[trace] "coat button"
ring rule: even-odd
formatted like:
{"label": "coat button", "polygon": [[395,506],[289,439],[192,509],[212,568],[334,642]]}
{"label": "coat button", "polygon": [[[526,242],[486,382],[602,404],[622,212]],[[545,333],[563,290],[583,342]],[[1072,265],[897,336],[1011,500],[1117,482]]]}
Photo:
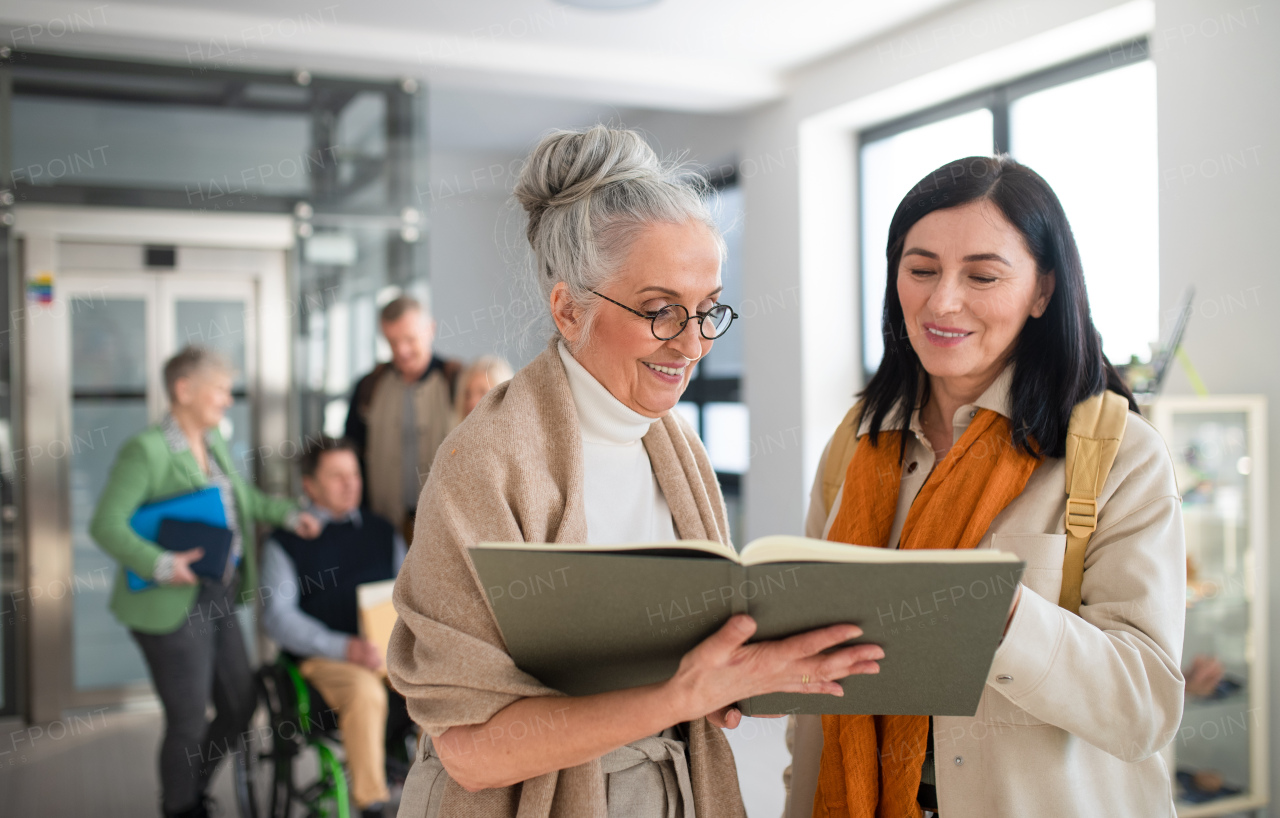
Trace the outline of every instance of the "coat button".
{"label": "coat button", "polygon": [[913,474],[917,470],[918,466],[918,462],[914,461],[908,465],[907,470],[907,474]]}
{"label": "coat button", "polygon": [[963,758],[960,756],[956,756],[954,760],[955,764],[959,766],[963,764]]}
{"label": "coat button", "polygon": [[970,411],[969,416],[970,420],[976,417],[976,413],[977,409]]}
{"label": "coat button", "polygon": [[1007,684],[1013,681],[1013,676],[1005,674],[1001,674],[996,677],[997,682],[1004,684]]}

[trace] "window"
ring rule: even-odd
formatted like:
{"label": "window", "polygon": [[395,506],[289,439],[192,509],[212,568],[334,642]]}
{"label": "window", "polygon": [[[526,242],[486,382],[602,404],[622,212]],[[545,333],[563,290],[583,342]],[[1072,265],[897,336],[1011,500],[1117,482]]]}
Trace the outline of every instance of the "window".
{"label": "window", "polygon": [[1115,363],[1128,363],[1130,356],[1149,357],[1148,342],[1158,339],[1158,171],[1156,147],[1155,65],[1146,61],[1064,84],[1020,98],[1010,105],[1010,150],[1013,156],[1036,170],[1054,189],[1068,214],[1080,251],[1094,320],[1103,338],[1105,354]]}
{"label": "window", "polygon": [[1005,151],[1043,176],[1060,198],[1079,245],[1094,321],[1103,339],[1105,353],[1114,363],[1127,363],[1133,355],[1146,360],[1158,333],[1158,269],[1155,71],[1143,41],[1122,51],[1100,54],[958,100],[863,133],[860,140],[861,285],[864,367],[869,377],[882,357],[881,315],[887,274],[885,253],[889,222],[903,195],[928,172],[953,159]]}
{"label": "window", "polygon": [[873,372],[883,355],[883,338],[880,332],[886,272],[885,251],[889,226],[898,203],[909,189],[928,173],[949,161],[964,156],[989,154],[991,150],[992,115],[989,109],[983,108],[899,133],[865,145],[861,152],[863,201],[861,234],[863,238],[861,250],[863,277],[864,367]]}

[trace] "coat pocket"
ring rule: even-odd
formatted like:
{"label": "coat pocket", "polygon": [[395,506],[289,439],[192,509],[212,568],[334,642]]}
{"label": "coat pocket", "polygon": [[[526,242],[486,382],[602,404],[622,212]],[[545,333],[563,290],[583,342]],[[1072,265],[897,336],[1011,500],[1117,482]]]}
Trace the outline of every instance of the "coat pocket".
{"label": "coat pocket", "polygon": [[1056,604],[1060,597],[1063,574],[1063,562],[1066,546],[1066,534],[1011,533],[992,533],[991,548],[1015,555],[1026,564],[1021,583],[1045,599]]}

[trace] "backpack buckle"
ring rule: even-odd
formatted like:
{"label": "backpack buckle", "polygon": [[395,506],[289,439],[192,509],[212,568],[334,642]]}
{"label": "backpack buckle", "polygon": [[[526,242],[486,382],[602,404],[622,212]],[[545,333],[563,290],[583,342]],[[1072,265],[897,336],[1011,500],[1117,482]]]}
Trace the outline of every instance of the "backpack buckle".
{"label": "backpack buckle", "polygon": [[1082,536],[1087,533],[1091,533],[1097,529],[1097,502],[1095,498],[1081,498],[1069,497],[1067,501],[1065,527],[1077,536]]}

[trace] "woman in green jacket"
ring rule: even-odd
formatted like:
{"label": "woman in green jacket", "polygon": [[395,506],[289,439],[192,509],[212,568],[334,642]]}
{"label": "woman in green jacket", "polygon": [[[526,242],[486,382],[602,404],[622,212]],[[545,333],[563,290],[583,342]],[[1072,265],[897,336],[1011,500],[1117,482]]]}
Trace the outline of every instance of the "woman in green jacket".
{"label": "woman in green jacket", "polygon": [[[171,410],[160,423],[129,439],[119,451],[89,529],[99,546],[121,564],[111,599],[111,611],[131,632],[142,651],[165,712],[166,730],[159,757],[164,816],[206,816],[206,789],[218,761],[234,749],[257,704],[251,667],[234,609],[257,588],[254,527],[258,522],[290,528],[306,538],[318,535],[320,523],[289,500],[270,498],[238,477],[217,426],[232,403],[230,366],[220,355],[204,348],[187,346],[165,364],[164,377]],[[190,566],[203,555],[200,549],[172,552],[135,534],[129,519],[144,504],[211,486],[218,487],[232,536],[231,556],[221,580],[196,577]],[[130,590],[125,568],[149,584],[142,590]],[[211,723],[205,714],[211,701],[217,714]]]}

